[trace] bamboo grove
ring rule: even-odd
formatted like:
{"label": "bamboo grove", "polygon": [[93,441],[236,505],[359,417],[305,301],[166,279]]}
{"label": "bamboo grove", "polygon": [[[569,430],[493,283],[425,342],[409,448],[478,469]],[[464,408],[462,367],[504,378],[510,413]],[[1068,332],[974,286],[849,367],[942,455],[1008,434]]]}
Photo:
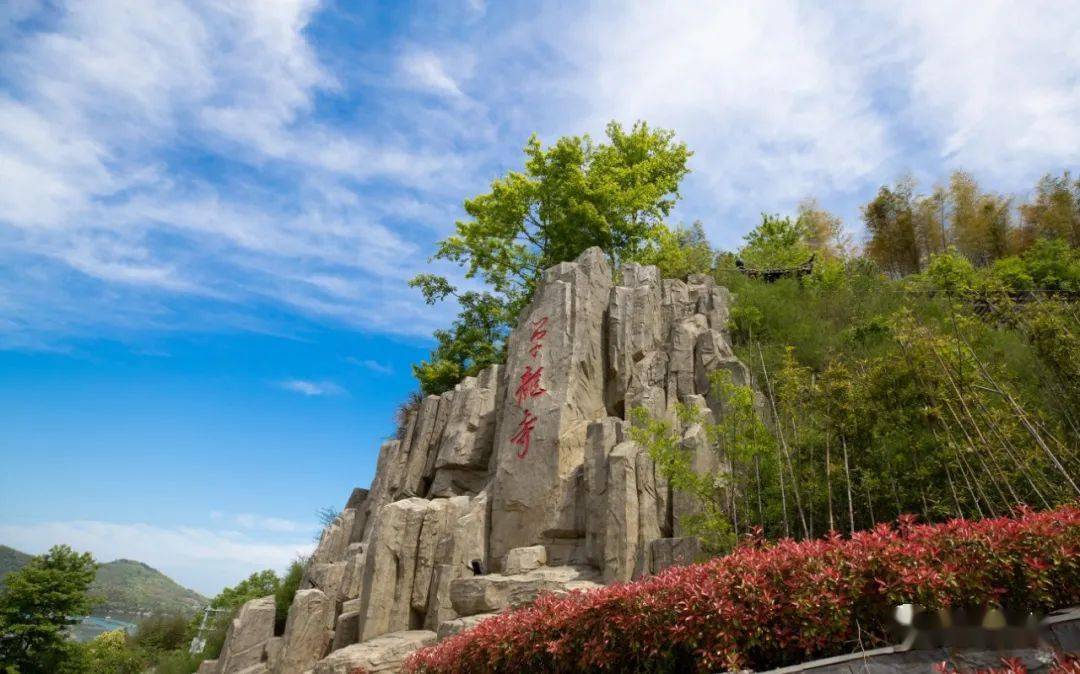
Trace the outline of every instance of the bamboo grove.
{"label": "bamboo grove", "polygon": [[[1023,507],[1042,509],[1080,500],[1080,321],[1068,287],[1054,292],[1018,292],[989,271],[974,269],[953,251],[934,258],[926,272],[899,280],[889,279],[861,260],[836,261],[804,281],[789,279],[770,284],[730,276],[721,279],[736,292],[730,332],[737,352],[753,371],[753,387],[735,386],[725,372],[715,375],[711,403],[717,415],[682,405],[678,421],[649,419],[639,410],[632,435],[646,446],[674,488],[694,494],[701,511],[682,523],[715,551],[727,550],[738,537],[760,530],[766,537],[812,538],[830,531],[853,532],[912,512],[927,521],[1007,515]],[[715,453],[715,467],[706,474],[694,473],[680,430],[701,422]],[[1065,247],[1052,253],[1065,256],[1076,271],[1076,249]]]}

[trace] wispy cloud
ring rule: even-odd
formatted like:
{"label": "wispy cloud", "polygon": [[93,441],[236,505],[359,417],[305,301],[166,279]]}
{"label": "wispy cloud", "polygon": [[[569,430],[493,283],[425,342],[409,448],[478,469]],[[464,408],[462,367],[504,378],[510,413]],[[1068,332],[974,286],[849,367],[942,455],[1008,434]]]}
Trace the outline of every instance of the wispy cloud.
{"label": "wispy cloud", "polygon": [[329,381],[316,381],[296,379],[283,380],[277,384],[280,388],[307,396],[311,397],[326,396],[340,396],[346,393],[345,389],[333,382]]}
{"label": "wispy cloud", "polygon": [[286,533],[297,533],[302,532],[310,534],[314,532],[319,528],[313,523],[305,523],[283,518],[246,513],[233,514],[231,515],[214,510],[210,515],[212,521],[231,524],[246,530]]}
{"label": "wispy cloud", "polygon": [[128,557],[146,563],[185,585],[208,596],[214,595],[225,586],[234,584],[253,572],[265,569],[283,570],[297,556],[310,554],[313,547],[310,536],[298,536],[290,541],[278,541],[232,530],[177,526],[167,527],[143,523],[124,523],[97,521],[56,521],[32,524],[0,524],[0,539],[8,545],[32,554],[40,554],[53,545],[64,543],[80,551],[90,551],[99,562]]}
{"label": "wispy cloud", "polygon": [[378,374],[387,375],[391,375],[394,371],[391,366],[372,359],[361,359],[354,357],[348,357],[344,360],[350,364],[365,368]]}
{"label": "wispy cloud", "polygon": [[402,57],[400,65],[402,75],[407,85],[415,87],[421,90],[429,91],[454,98],[465,98],[455,79],[450,76],[442,59],[436,54],[430,51],[414,49],[409,51]]}
{"label": "wispy cloud", "polygon": [[565,133],[601,132],[605,121],[643,119],[678,131],[696,153],[676,219],[701,219],[717,244],[733,246],[763,211],[784,211],[809,194],[856,221],[858,204],[903,172],[933,179],[962,166],[1004,191],[1025,191],[1040,172],[1060,170],[1080,161],[1080,92],[1074,64],[1080,60],[1080,8],[1072,2],[909,3],[862,6],[767,0],[755,3],[580,4],[529,9],[479,2],[399,17],[371,52],[356,47],[364,35],[333,43],[311,27],[329,8],[316,0],[221,5],[207,0],[136,3],[108,0],[97,3],[26,3],[0,16],[0,318],[0,345],[29,343],[39,336],[135,328],[174,329],[227,321],[234,327],[271,320],[249,307],[266,305],[367,331],[421,336],[445,321],[451,308],[430,311],[402,281],[428,268],[426,257],[460,214],[460,200],[485,188],[488,179],[520,164],[520,144],[534,130],[547,142]]}

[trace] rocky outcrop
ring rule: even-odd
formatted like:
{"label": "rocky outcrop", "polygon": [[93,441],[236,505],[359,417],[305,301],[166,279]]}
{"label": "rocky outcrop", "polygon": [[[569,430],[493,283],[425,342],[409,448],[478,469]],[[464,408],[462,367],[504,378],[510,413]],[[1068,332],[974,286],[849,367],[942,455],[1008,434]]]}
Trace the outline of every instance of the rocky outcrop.
{"label": "rocky outcrop", "polygon": [[351,674],[359,669],[370,674],[399,671],[406,657],[416,650],[435,642],[437,636],[434,632],[422,630],[413,630],[387,634],[363,643],[353,645],[336,651],[316,664],[312,674]]}
{"label": "rocky outcrop", "polygon": [[679,520],[695,513],[694,500],[672,491],[646,450],[629,438],[637,407],[674,424],[696,469],[717,470],[723,464],[700,423],[681,428],[674,411],[679,402],[699,407],[705,417],[723,413],[710,394],[712,373],[726,369],[737,384],[750,382],[749,370],[734,356],[726,332],[731,295],[707,276],[662,280],[656,268],[626,263],[614,273],[600,249],[589,249],[575,260],[549,268],[507,342],[506,365],[493,365],[441,395],[428,395],[412,408],[397,436],[381,445],[371,488],[353,490],[340,516],[324,530],[290,612],[284,636],[273,637],[273,602],[246,606],[237,617],[222,656],[207,672],[231,674],[259,665],[272,674],[347,672],[360,666],[371,672],[396,670],[409,652],[549,592],[559,593],[633,579],[698,557],[697,540],[687,536]]}
{"label": "rocky outcrop", "polygon": [[598,249],[589,249],[574,263],[561,263],[547,270],[517,329],[510,336],[507,353],[508,388],[500,410],[500,431],[495,443],[495,470],[492,492],[493,513],[489,541],[490,559],[497,564],[510,549],[541,543],[559,547],[556,556],[568,562],[574,552],[573,540],[580,538],[584,555],[584,518],[576,503],[588,423],[607,414],[604,402],[604,321],[613,279],[605,255]]}
{"label": "rocky outcrop", "polygon": [[269,596],[248,601],[241,607],[228,628],[225,642],[217,661],[217,673],[222,674],[232,674],[261,663],[264,659],[264,649],[266,644],[274,635],[274,625],[276,610],[274,596]]}

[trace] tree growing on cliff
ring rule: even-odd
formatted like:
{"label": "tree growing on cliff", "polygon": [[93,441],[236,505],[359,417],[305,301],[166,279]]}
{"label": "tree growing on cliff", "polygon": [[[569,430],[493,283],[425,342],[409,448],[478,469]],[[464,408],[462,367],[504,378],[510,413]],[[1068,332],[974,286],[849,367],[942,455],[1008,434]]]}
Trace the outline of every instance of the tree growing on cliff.
{"label": "tree growing on cliff", "polygon": [[534,134],[526,144],[524,171],[512,171],[492,182],[490,191],[464,202],[469,219],[457,222],[455,234],[442,241],[433,258],[451,261],[465,268],[465,277],[481,279],[491,292],[460,292],[442,276],[424,273],[411,281],[432,304],[453,295],[461,306],[461,313],[450,329],[436,332],[437,346],[430,359],[413,367],[424,393],[441,393],[500,358],[510,321],[530,299],[544,269],[559,262],[573,259],[588,247],[599,246],[617,263],[656,245],[666,228],[664,221],[679,198],[679,185],[688,170],[689,149],[668,130],[655,129],[640,121],[628,129],[613,121],[606,128],[607,142],[596,142],[587,135],[562,137],[546,149]]}
{"label": "tree growing on cliff", "polygon": [[14,667],[23,674],[60,671],[66,661],[70,659],[73,646],[66,640],[65,630],[90,611],[93,603],[87,593],[98,567],[89,553],[77,553],[64,544],[50,548],[48,553],[35,557],[23,568],[5,577],[5,588],[0,596],[0,663]]}

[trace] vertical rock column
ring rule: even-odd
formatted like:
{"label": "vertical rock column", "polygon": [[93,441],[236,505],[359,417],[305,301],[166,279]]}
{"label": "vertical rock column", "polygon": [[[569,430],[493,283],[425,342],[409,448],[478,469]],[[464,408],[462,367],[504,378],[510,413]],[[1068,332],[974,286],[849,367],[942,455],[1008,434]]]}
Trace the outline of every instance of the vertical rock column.
{"label": "vertical rock column", "polygon": [[584,519],[577,511],[585,506],[576,502],[580,489],[588,422],[606,416],[604,400],[604,317],[612,284],[610,267],[600,248],[590,248],[573,263],[561,263],[546,270],[534,297],[508,342],[507,389],[498,414],[491,522],[490,559],[501,560],[510,549],[541,543],[561,547],[570,539],[584,538]]}

